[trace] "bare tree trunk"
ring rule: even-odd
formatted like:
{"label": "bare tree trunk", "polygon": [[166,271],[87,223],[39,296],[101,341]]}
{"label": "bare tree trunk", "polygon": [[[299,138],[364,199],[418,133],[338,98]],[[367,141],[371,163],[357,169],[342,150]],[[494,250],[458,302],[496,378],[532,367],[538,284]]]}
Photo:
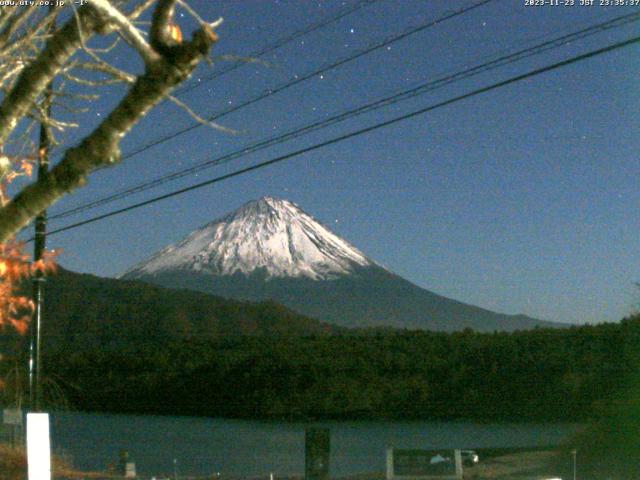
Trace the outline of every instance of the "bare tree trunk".
{"label": "bare tree trunk", "polygon": [[106,0],[95,0],[95,7],[81,7],[77,20],[73,19],[54,35],[36,60],[23,71],[10,93],[0,105],[0,144],[5,141],[19,120],[27,113],[47,84],[92,31],[117,28],[125,37],[129,36],[146,64],[145,73],[136,78],[129,91],[107,118],[76,147],[67,150],[63,158],[47,175],[24,188],[7,205],[0,209],[0,244],[12,237],[37,215],[67,193],[84,184],[89,173],[97,168],[117,163],[120,157],[119,142],[139,120],[155,105],[168,96],[172,88],[186,79],[201,60],[207,56],[212,45],[217,39],[211,25],[205,24],[194,33],[192,41],[177,45],[165,36],[173,15],[174,0],[159,0],[153,15],[150,46],[142,37],[136,36],[133,27],[129,30],[128,20]]}

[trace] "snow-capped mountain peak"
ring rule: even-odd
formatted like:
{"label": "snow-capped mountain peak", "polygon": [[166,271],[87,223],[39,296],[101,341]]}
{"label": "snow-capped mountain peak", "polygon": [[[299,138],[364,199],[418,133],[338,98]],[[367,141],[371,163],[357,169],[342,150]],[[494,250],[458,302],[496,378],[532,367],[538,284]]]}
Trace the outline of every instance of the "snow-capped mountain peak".
{"label": "snow-capped mountain peak", "polygon": [[165,248],[122,275],[131,278],[145,275],[154,275],[173,270],[184,270],[215,275],[249,274],[261,271],[268,277],[304,277],[316,280],[330,279],[351,273],[355,267],[375,265],[364,254],[319,223],[293,203],[286,200],[267,197],[244,204],[237,210],[194,231],[181,241]]}

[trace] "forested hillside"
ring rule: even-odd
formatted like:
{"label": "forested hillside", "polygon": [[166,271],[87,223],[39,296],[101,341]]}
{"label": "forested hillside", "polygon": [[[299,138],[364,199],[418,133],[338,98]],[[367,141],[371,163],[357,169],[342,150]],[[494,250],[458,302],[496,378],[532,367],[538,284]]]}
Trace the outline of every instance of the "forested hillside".
{"label": "forested hillside", "polygon": [[123,348],[127,344],[141,346],[149,342],[153,345],[172,339],[213,339],[221,336],[244,335],[296,335],[323,334],[337,330],[330,326],[299,314],[273,302],[245,302],[225,299],[212,295],[189,291],[163,288],[136,281],[125,281],[80,274],[61,269],[58,273],[48,278],[43,327],[43,348],[80,350],[98,348],[102,349]]}
{"label": "forested hillside", "polygon": [[582,420],[599,415],[616,393],[621,390],[640,361],[640,317],[613,324],[490,334],[467,331],[449,334],[417,331],[377,332],[361,331],[343,335],[303,336],[244,336],[150,342],[107,350],[98,347],[81,351],[66,349],[47,352],[46,374],[58,379],[73,407],[89,410],[200,415],[252,418],[392,418],[506,420]]}

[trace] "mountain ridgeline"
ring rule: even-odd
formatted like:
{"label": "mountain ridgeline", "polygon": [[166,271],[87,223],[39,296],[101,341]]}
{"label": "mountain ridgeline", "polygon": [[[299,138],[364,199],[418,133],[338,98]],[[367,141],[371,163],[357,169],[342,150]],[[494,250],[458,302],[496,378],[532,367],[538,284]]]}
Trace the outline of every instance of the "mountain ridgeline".
{"label": "mountain ridgeline", "polygon": [[164,341],[197,339],[208,340],[223,337],[246,336],[320,335],[339,332],[338,328],[301,315],[273,302],[243,302],[225,299],[202,293],[186,290],[171,290],[142,282],[118,280],[71,272],[61,268],[48,278],[44,316],[47,320],[43,325],[43,344],[47,350],[64,350],[119,349],[126,346],[142,346]]}
{"label": "mountain ridgeline", "polygon": [[136,279],[171,288],[184,288],[236,299],[256,301],[273,300],[303,314],[332,324],[350,328],[387,327],[447,331],[454,331],[469,328],[479,331],[509,331],[558,325],[521,315],[506,315],[447,298],[419,287],[381,266],[312,218],[293,203],[283,200],[266,197],[247,203],[236,211],[193,232],[177,244],[168,246],[125,273],[123,279]]}
{"label": "mountain ridgeline", "polygon": [[[254,418],[303,419],[325,418],[346,419],[362,418],[512,420],[581,420],[601,416],[615,394],[623,394],[640,360],[640,317],[615,324],[493,333],[412,331],[393,329],[345,329],[310,319],[272,302],[252,303],[228,300],[197,292],[167,289],[140,282],[100,278],[61,270],[47,280],[47,298],[42,343],[45,404],[56,407],[61,392],[68,405],[81,410]],[[15,353],[16,363],[3,347],[2,369],[16,364],[26,366],[25,351]],[[13,338],[2,338],[6,348]]]}

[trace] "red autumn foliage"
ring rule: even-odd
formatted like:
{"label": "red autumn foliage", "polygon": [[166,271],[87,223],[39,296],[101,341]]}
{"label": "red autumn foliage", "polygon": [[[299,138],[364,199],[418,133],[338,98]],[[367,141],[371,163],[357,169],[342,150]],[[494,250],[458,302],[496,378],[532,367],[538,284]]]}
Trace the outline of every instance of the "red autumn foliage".
{"label": "red autumn foliage", "polygon": [[[32,300],[20,290],[21,286],[26,279],[36,274],[43,274],[55,270],[55,264],[53,260],[54,254],[50,252],[46,252],[41,260],[30,262],[28,255],[24,253],[24,246],[23,242],[9,241],[0,245],[0,329],[11,327],[21,334],[26,333],[34,307]],[[12,170],[2,172],[0,180],[0,204],[4,205],[8,202],[7,185],[20,176],[31,176],[33,168],[32,163],[27,159],[11,159],[10,163],[17,167]],[[9,163],[9,157],[4,156],[3,160]]]}
{"label": "red autumn foliage", "polygon": [[28,328],[29,321],[33,312],[34,306],[31,298],[19,292],[19,288],[24,280],[37,273],[45,273],[55,270],[55,264],[53,260],[53,254],[47,252],[44,258],[36,262],[29,262],[28,257],[23,250],[24,244],[17,242],[8,242],[0,246],[0,328],[10,326],[23,335]]}

